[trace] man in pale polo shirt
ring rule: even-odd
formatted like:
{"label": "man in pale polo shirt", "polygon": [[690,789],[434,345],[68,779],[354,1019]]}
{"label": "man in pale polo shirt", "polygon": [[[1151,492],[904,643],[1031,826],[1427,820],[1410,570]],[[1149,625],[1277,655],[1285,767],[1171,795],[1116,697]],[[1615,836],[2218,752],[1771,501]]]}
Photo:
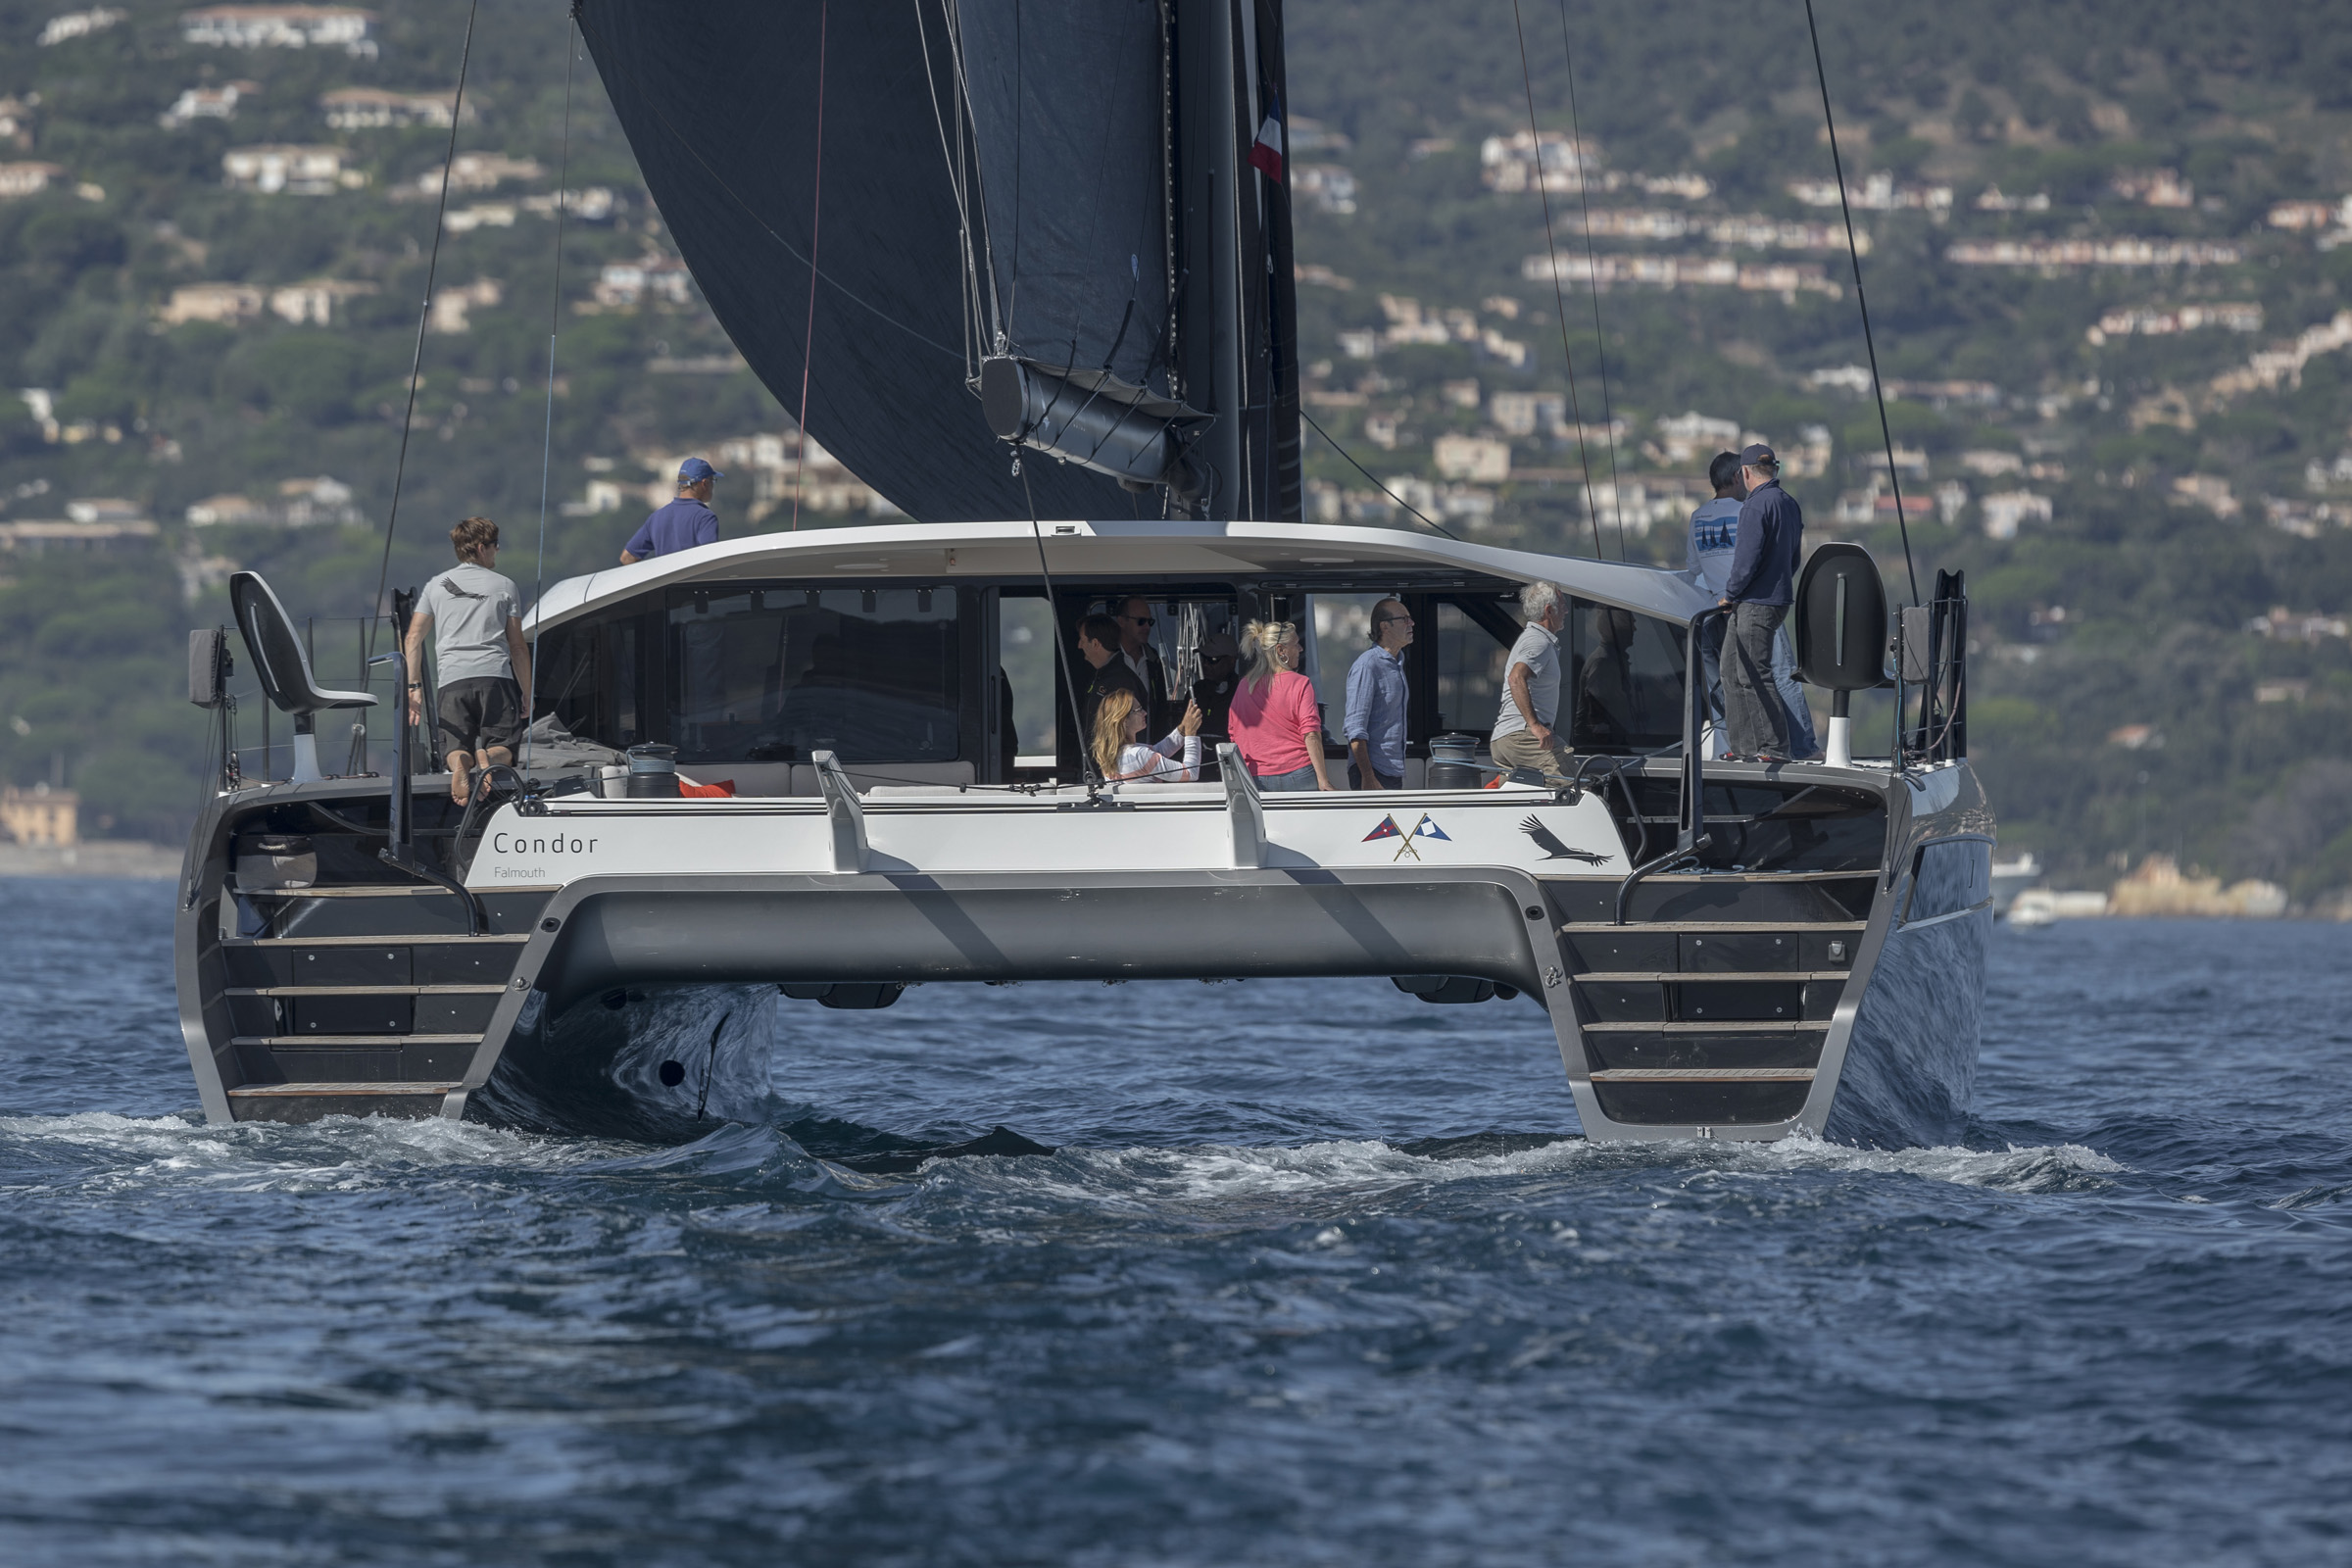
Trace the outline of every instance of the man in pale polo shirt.
{"label": "man in pale polo shirt", "polygon": [[1523,587],[1520,600],[1528,620],[1508,656],[1505,688],[1490,742],[1490,753],[1495,764],[1506,769],[1525,767],[1540,770],[1552,782],[1565,783],[1574,749],[1552,729],[1562,677],[1558,634],[1565,622],[1567,605],[1563,591],[1555,584],[1538,580]]}

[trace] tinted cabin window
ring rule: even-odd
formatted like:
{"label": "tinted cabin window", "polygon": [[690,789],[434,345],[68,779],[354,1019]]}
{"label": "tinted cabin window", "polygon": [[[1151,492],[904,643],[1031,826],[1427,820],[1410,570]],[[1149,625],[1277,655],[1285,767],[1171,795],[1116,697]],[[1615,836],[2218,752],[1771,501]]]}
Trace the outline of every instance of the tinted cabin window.
{"label": "tinted cabin window", "polygon": [[596,678],[597,628],[575,622],[546,633],[538,639],[535,670],[536,710],[552,714],[563,727],[578,737],[598,738],[601,716],[596,710],[601,685]]}
{"label": "tinted cabin window", "polygon": [[1990,899],[1989,845],[1982,839],[1957,839],[1929,844],[1917,851],[1913,886],[1904,919],[1915,922],[1975,907]]}
{"label": "tinted cabin window", "polygon": [[666,629],[674,733],[680,761],[807,761],[815,750],[832,750],[847,763],[952,761],[958,757],[957,595],[951,589],[787,588],[672,593]]}
{"label": "tinted cabin window", "polygon": [[1000,656],[1004,697],[1008,697],[1015,754],[1040,760],[1035,765],[1052,765],[1055,750],[1057,717],[1054,617],[1041,589],[1035,596],[1004,592],[999,600]]}
{"label": "tinted cabin window", "polygon": [[[1454,604],[1441,602],[1435,606],[1437,723],[1440,730],[1490,732],[1499,711],[1508,647]],[[1427,626],[1417,628],[1420,636],[1431,635]]]}
{"label": "tinted cabin window", "polygon": [[1659,618],[1576,598],[1563,638],[1567,658],[1558,723],[1580,750],[1609,753],[1643,752],[1677,745],[1682,738],[1685,649],[1683,626]]}
{"label": "tinted cabin window", "polygon": [[638,618],[604,625],[601,632],[603,677],[610,695],[605,708],[607,730],[596,737],[621,750],[637,744],[647,738],[638,696],[652,684],[640,671],[645,649],[651,644],[650,635],[642,635]]}

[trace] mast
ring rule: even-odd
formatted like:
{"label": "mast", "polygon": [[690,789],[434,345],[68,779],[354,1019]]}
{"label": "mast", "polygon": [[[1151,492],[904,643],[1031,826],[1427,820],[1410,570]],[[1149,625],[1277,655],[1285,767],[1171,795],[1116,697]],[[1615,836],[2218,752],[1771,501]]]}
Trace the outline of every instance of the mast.
{"label": "mast", "polygon": [[1178,309],[1177,363],[1185,401],[1211,417],[1192,448],[1193,465],[1209,477],[1200,514],[1219,520],[1298,518],[1299,491],[1295,319],[1288,187],[1253,169],[1244,158],[1266,115],[1285,93],[1278,0],[1172,0],[1175,101],[1174,163],[1180,271],[1187,279]]}

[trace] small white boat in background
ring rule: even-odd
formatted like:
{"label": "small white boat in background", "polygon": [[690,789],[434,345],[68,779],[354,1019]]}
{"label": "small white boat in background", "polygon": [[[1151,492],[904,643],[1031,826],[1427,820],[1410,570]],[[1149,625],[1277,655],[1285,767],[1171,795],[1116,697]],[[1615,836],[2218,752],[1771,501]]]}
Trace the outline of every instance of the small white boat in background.
{"label": "small white boat in background", "polygon": [[2031,851],[2025,851],[2012,860],[1993,859],[1990,869],[1993,907],[1996,918],[2011,915],[2014,904],[2020,894],[2037,884],[2044,876],[2044,868]]}

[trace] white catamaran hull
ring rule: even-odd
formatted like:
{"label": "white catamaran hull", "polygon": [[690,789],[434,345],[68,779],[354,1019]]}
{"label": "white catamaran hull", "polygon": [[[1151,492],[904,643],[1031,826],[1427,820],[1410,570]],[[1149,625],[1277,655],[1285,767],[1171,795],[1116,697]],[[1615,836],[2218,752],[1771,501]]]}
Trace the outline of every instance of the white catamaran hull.
{"label": "white catamaran hull", "polygon": [[[611,801],[569,796],[490,816],[466,875],[490,929],[471,936],[459,899],[434,887],[239,889],[228,869],[239,818],[288,820],[306,799],[333,795],[350,812],[350,785],[276,786],[222,802],[178,925],[184,1026],[207,1111],[221,1121],[372,1111],[459,1116],[484,1089],[481,1112],[557,1128],[646,1132],[684,1122],[705,1078],[670,1087],[647,1080],[630,1032],[674,1014],[682,992],[706,987],[714,1031],[758,1029],[754,993],[872,1006],[910,983],[1328,975],[1394,978],[1435,999],[1523,995],[1544,1009],[1588,1135],[1598,1139],[1778,1138],[1799,1130],[1869,1144],[1941,1141],[1958,1131],[1974,1072],[1988,900],[1989,822],[1965,762],[1921,775],[1797,766],[1770,770],[1790,792],[1826,782],[1887,807],[1880,863],[1841,871],[1671,874],[1641,882],[1620,926],[1614,906],[1629,868],[1621,825],[1594,791],[1568,801],[1544,788],[1264,797],[1212,785],[1022,795],[910,791],[841,799]],[[1708,775],[1768,781],[1766,770],[1721,764]],[[350,1027],[370,1004],[387,1017],[367,1031]]]}

